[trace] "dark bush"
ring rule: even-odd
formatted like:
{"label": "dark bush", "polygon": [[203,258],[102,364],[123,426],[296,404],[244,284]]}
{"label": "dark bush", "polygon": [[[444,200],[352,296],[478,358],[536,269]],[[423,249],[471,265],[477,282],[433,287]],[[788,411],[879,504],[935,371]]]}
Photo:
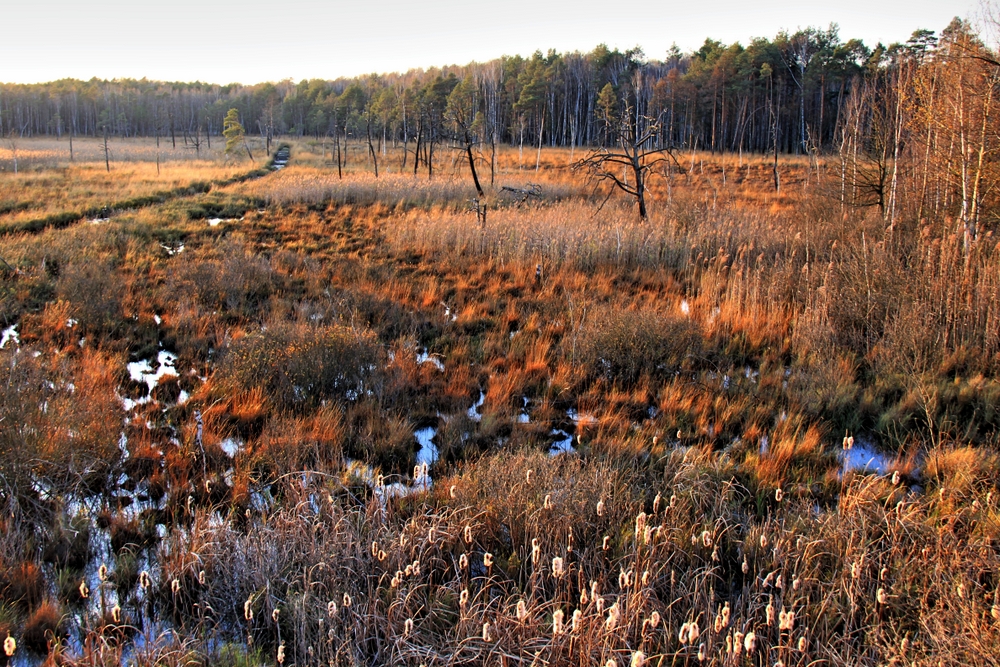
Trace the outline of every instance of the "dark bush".
{"label": "dark bush", "polygon": [[587,382],[601,379],[623,387],[634,386],[643,375],[656,379],[666,378],[690,364],[701,355],[702,339],[698,326],[689,319],[648,311],[627,311],[614,313],[605,311],[594,314],[582,329],[577,344],[577,363]]}
{"label": "dark bush", "polygon": [[313,407],[328,399],[352,402],[380,389],[384,366],[383,351],[371,330],[339,326],[323,327],[279,323],[234,341],[222,353],[217,377],[222,390],[228,392],[242,392],[259,387],[275,406],[286,408]]}

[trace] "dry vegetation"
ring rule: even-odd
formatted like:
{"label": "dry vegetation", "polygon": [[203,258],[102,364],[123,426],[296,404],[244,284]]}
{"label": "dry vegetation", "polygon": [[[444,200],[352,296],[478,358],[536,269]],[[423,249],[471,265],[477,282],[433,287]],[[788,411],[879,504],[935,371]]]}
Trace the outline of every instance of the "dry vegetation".
{"label": "dry vegetation", "polygon": [[[555,665],[997,664],[1000,653],[1000,463],[997,452],[1000,391],[1000,267],[991,229],[969,253],[952,221],[927,219],[887,230],[877,211],[846,208],[826,194],[837,165],[823,160],[784,159],[781,194],[771,191],[769,165],[759,156],[680,154],[686,172],[666,171],[653,181],[650,221],[639,224],[628,202],[597,191],[572,169],[570,150],[543,150],[540,170],[508,148],[485,198],[486,222],[468,210],[472,191],[461,152],[445,153],[433,179],[401,172],[402,153],[388,153],[377,180],[354,145],[341,178],[322,143],[299,141],[287,169],[236,183],[253,165],[177,157],[157,170],[146,153],[125,164],[41,164],[0,179],[9,210],[3,213],[0,374],[0,636],[13,638],[15,661],[69,665],[446,664]],[[171,197],[110,211],[103,224],[16,226],[26,216],[74,211],[167,190]],[[879,474],[848,465],[867,446],[880,455]],[[429,462],[414,435],[430,427],[440,457]],[[552,443],[572,437],[574,452],[550,455]],[[540,184],[540,196],[517,196],[529,183]]]}

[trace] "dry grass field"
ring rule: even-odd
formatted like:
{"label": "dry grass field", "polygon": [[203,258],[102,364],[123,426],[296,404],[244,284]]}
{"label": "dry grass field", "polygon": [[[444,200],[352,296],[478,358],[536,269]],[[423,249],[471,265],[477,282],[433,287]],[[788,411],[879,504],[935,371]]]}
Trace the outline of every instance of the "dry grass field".
{"label": "dry grass field", "polygon": [[481,159],[485,221],[470,209],[474,191],[462,151],[437,148],[433,177],[404,168],[401,149],[381,154],[377,179],[360,144],[351,146],[341,174],[322,141],[291,140],[288,167],[259,173],[268,158],[228,162],[217,152],[170,151],[162,137],[159,170],[153,140],[116,141],[109,174],[94,142],[76,141],[73,164],[58,141],[20,146],[19,173],[0,171],[0,630],[15,665],[671,665],[997,665],[1000,661],[1000,249],[989,228],[969,251],[951,219],[925,219],[888,228],[877,210],[844,207],[836,195],[837,158],[781,158],[781,193],[775,193],[767,157],[685,153],[650,181],[649,220],[569,167],[581,152],[545,150],[502,149],[495,172]]}

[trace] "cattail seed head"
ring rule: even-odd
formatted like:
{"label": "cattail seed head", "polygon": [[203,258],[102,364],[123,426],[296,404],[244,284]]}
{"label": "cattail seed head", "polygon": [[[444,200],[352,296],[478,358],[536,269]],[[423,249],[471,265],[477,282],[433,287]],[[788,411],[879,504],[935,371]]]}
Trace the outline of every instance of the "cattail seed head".
{"label": "cattail seed head", "polygon": [[469,596],[469,592],[467,588],[466,588],[461,591],[459,600],[460,606],[464,608],[468,604]]}
{"label": "cattail seed head", "polygon": [[877,589],[876,595],[876,599],[879,605],[883,605],[886,603],[887,599],[886,593],[882,587]]}
{"label": "cattail seed head", "polygon": [[280,614],[280,610],[277,608],[273,608],[271,616],[272,620],[274,623],[278,623],[279,618]]}
{"label": "cattail seed head", "polygon": [[526,472],[526,482],[529,486],[532,482],[533,470],[529,468]]}
{"label": "cattail seed head", "polygon": [[543,509],[548,510],[552,508],[551,498],[551,494],[546,494],[543,501]]}
{"label": "cattail seed head", "polygon": [[778,575],[775,582],[775,587],[780,590],[784,589],[783,588],[783,574],[778,574]]}
{"label": "cattail seed head", "polygon": [[650,627],[653,629],[657,628],[659,624],[661,619],[660,615],[657,611],[653,611],[649,619],[650,623]]}
{"label": "cattail seed head", "polygon": [[653,513],[658,515],[662,500],[662,495],[658,492],[654,498],[653,507]]}
{"label": "cattail seed head", "polygon": [[345,592],[342,601],[342,605],[346,608],[351,607],[352,603],[352,599],[349,594]]}
{"label": "cattail seed head", "polygon": [[99,580],[103,582],[107,580],[108,570],[107,566],[102,563],[98,570],[98,574]]}
{"label": "cattail seed head", "polygon": [[468,544],[472,544],[472,533],[471,526],[467,525],[464,529],[464,541]]}
{"label": "cattail seed head", "polygon": [[607,551],[609,548],[610,538],[611,537],[607,535],[603,537],[602,546],[602,550]]}
{"label": "cattail seed head", "polygon": [[482,629],[482,640],[485,642],[492,642],[491,631],[491,627],[489,622],[484,622]]}
{"label": "cattail seed head", "polygon": [[701,539],[704,546],[707,548],[712,546],[713,541],[711,533],[707,530],[704,530],[701,535]]}
{"label": "cattail seed head", "polygon": [[553,630],[552,628],[553,635],[559,635],[563,634],[563,629],[564,613],[560,608],[553,613]]}
{"label": "cattail seed head", "polygon": [[673,508],[674,507],[676,506],[677,502],[677,496],[675,495],[671,495],[669,503],[669,507]]}
{"label": "cattail seed head", "polygon": [[604,514],[605,504],[603,500],[599,500],[596,507],[597,515],[602,518]]}
{"label": "cattail seed head", "polygon": [[279,646],[277,652],[277,661],[279,664],[283,664],[285,657],[285,645],[283,641]]}
{"label": "cattail seed head", "polygon": [[991,609],[991,614],[992,618],[996,621],[1000,621],[1000,605],[994,604]]}
{"label": "cattail seed head", "polygon": [[632,654],[630,663],[630,667],[644,667],[646,663],[646,659],[645,655],[642,651],[638,650]]}
{"label": "cattail seed head", "polygon": [[407,618],[404,623],[404,637],[408,636],[412,633],[413,627],[413,618]]}
{"label": "cattail seed head", "polygon": [[756,648],[756,637],[755,632],[751,631],[745,635],[744,642],[744,648],[748,654],[754,652]]}
{"label": "cattail seed head", "polygon": [[775,614],[775,610],[773,604],[769,601],[767,605],[765,610],[766,614],[766,623],[769,627],[773,625]]}
{"label": "cattail seed head", "polygon": [[112,617],[113,621],[117,624],[121,622],[121,609],[120,605],[116,603],[112,610]]}
{"label": "cattail seed head", "polygon": [[618,603],[616,602],[608,609],[608,616],[605,624],[607,631],[612,631],[618,624],[621,615],[621,611]]}
{"label": "cattail seed head", "polygon": [[527,616],[527,607],[525,602],[523,599],[518,601],[515,612],[516,616],[519,621],[523,621]]}
{"label": "cattail seed head", "polygon": [[565,572],[564,562],[561,557],[554,557],[552,561],[552,569],[554,577],[562,577]]}
{"label": "cattail seed head", "polygon": [[797,591],[800,589],[801,585],[801,580],[797,578],[793,580],[793,591]]}
{"label": "cattail seed head", "polygon": [[778,487],[775,492],[775,499],[777,503],[781,503],[783,501],[784,495],[783,490],[779,487]]}
{"label": "cattail seed head", "polygon": [[724,605],[721,613],[724,626],[728,626],[730,618],[730,607],[728,601]]}
{"label": "cattail seed head", "polygon": [[749,570],[749,566],[746,558],[744,555],[744,557],[741,568],[744,575],[748,574]]}
{"label": "cattail seed head", "polygon": [[805,636],[799,638],[797,646],[799,652],[805,652],[807,646],[807,642]]}
{"label": "cattail seed head", "polygon": [[901,641],[900,646],[900,652],[905,656],[908,651],[910,646],[910,642],[908,637],[904,637]]}
{"label": "cattail seed head", "polygon": [[483,559],[483,563],[486,568],[491,568],[493,564],[493,557],[492,553],[488,552],[484,552]]}
{"label": "cattail seed head", "polygon": [[891,480],[891,482],[894,486],[899,484],[900,480],[900,474],[898,470],[894,471]]}
{"label": "cattail seed head", "polygon": [[246,600],[244,604],[244,618],[248,621],[252,621],[253,617],[252,602],[252,597]]}
{"label": "cattail seed head", "polygon": [[579,598],[581,606],[586,606],[589,602],[589,597],[585,588],[580,591],[580,598]]}
{"label": "cattail seed head", "polygon": [[198,580],[200,585],[205,585],[206,581],[206,574],[205,570],[200,570],[198,576]]}
{"label": "cattail seed head", "polygon": [[739,631],[736,631],[733,636],[733,651],[734,655],[738,658],[742,653],[744,649],[745,637],[743,633]]}
{"label": "cattail seed head", "polygon": [[171,589],[173,594],[175,595],[179,593],[181,588],[179,579],[176,578],[171,581]]}
{"label": "cattail seed head", "polygon": [[706,648],[704,642],[699,645],[698,651],[697,658],[699,662],[704,662],[707,656]]}
{"label": "cattail seed head", "polygon": [[678,634],[678,641],[683,645],[687,645],[689,640],[689,624],[686,622],[682,624]]}
{"label": "cattail seed head", "polygon": [[532,538],[532,549],[531,556],[532,564],[535,565],[540,557],[540,546],[539,542],[537,538]]}
{"label": "cattail seed head", "polygon": [[4,642],[4,650],[5,654],[8,658],[13,656],[16,651],[17,646],[16,641],[9,633]]}
{"label": "cattail seed head", "polygon": [[89,596],[89,589],[87,586],[86,581],[81,581],[79,588],[79,593],[82,599],[87,599]]}
{"label": "cattail seed head", "polygon": [[768,544],[768,540],[766,534],[762,534],[760,538],[760,545],[761,549],[766,549]]}
{"label": "cattail seed head", "polygon": [[151,582],[150,577],[148,572],[144,570],[140,574],[139,581],[140,585],[143,589],[147,589],[151,586]]}
{"label": "cattail seed head", "polygon": [[457,496],[456,489],[457,491],[457,486],[453,484],[452,486],[451,484],[449,491],[449,495],[451,499],[455,499]]}
{"label": "cattail seed head", "polygon": [[574,633],[578,631],[580,627],[582,620],[582,611],[579,609],[575,609],[572,615],[571,629]]}
{"label": "cattail seed head", "polygon": [[646,526],[647,515],[643,512],[641,512],[636,516],[635,525],[635,536],[637,540],[643,532]]}

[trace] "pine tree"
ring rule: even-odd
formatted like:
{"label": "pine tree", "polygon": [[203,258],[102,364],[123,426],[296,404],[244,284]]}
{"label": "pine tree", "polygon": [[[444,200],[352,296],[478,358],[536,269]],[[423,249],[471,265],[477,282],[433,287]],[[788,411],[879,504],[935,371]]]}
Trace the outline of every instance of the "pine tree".
{"label": "pine tree", "polygon": [[233,153],[245,144],[245,131],[239,120],[237,108],[230,108],[223,121],[223,134],[226,140],[226,146],[225,151],[228,155]]}

